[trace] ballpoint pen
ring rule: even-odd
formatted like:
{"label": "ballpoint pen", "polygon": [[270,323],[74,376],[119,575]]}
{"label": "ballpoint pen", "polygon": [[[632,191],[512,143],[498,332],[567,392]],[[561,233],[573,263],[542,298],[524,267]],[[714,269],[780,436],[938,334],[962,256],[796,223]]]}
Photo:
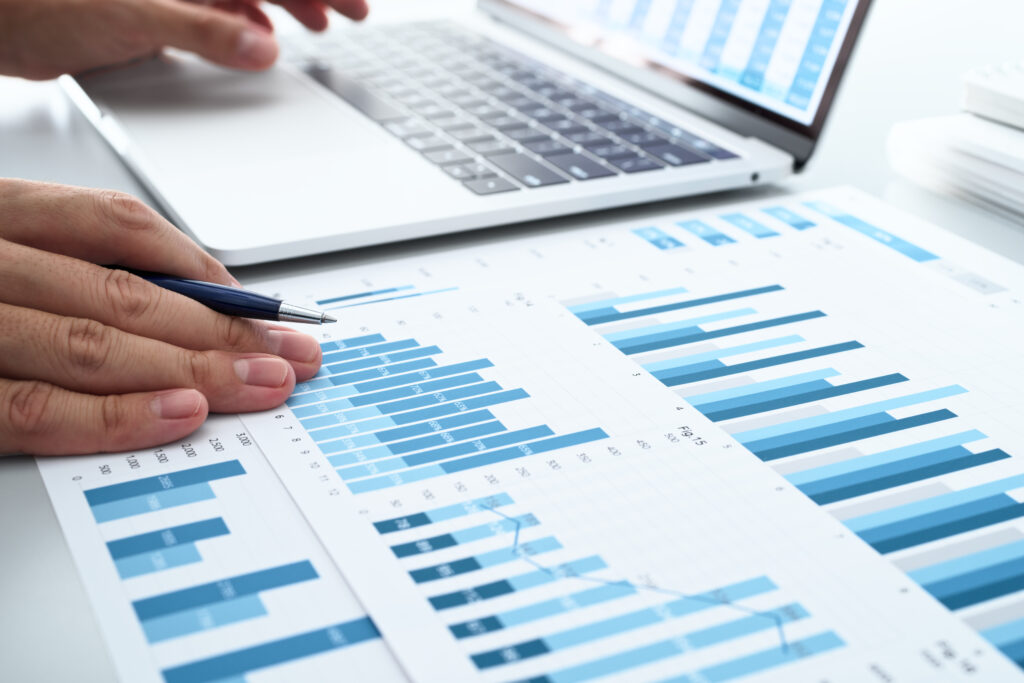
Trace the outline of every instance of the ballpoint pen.
{"label": "ballpoint pen", "polygon": [[178,278],[155,273],[131,271],[136,275],[160,287],[177,293],[192,299],[216,311],[227,315],[264,320],[318,324],[337,322],[337,319],[326,313],[290,304],[275,298],[244,290],[208,282]]}

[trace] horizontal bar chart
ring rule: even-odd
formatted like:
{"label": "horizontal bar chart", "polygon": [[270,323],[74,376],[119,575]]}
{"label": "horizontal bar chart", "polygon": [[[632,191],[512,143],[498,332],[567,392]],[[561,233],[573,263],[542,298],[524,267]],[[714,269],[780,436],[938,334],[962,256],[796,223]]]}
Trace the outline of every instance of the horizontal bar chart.
{"label": "horizontal bar chart", "polygon": [[380,633],[368,616],[360,619],[336,624],[327,628],[307,632],[163,670],[162,674],[166,683],[209,683],[226,680],[241,680],[245,675],[273,666],[280,665],[380,638]]}
{"label": "horizontal bar chart", "polygon": [[197,542],[229,534],[229,530],[223,519],[218,517],[111,541],[106,544],[120,576],[124,579],[198,562],[202,559],[196,546]]}

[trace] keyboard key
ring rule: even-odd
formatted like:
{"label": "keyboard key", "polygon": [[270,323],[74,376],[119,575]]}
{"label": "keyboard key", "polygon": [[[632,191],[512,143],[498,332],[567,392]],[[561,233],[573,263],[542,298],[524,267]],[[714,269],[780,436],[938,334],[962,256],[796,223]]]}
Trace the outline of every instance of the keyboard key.
{"label": "keyboard key", "polygon": [[475,123],[466,118],[456,117],[451,119],[445,119],[433,122],[447,132],[451,132],[465,128],[475,127]]}
{"label": "keyboard key", "polygon": [[489,139],[494,139],[492,135],[487,131],[478,127],[467,127],[449,132],[453,138],[459,141],[468,142]]}
{"label": "keyboard key", "polygon": [[661,144],[646,146],[643,148],[650,154],[673,166],[679,166],[707,162],[708,158],[694,152],[673,144]]}
{"label": "keyboard key", "polygon": [[460,180],[470,180],[478,177],[470,169],[468,165],[464,164],[453,164],[451,165],[443,166],[443,168],[447,174],[453,178]]}
{"label": "keyboard key", "polygon": [[499,97],[499,99],[509,106],[519,110],[532,108],[540,106],[540,103],[535,99],[519,93],[518,93],[513,96],[505,97]]}
{"label": "keyboard key", "polygon": [[635,133],[643,132],[643,129],[638,126],[633,122],[627,119],[616,118],[611,120],[600,122],[599,125],[603,128],[619,135],[625,135]]}
{"label": "keyboard key", "polygon": [[622,170],[627,173],[634,173],[664,168],[661,164],[645,157],[637,155],[636,156],[610,159],[610,162]]}
{"label": "keyboard key", "polygon": [[404,138],[422,136],[431,134],[431,130],[422,122],[416,119],[408,119],[388,122],[385,126],[387,130],[397,137]]}
{"label": "keyboard key", "polygon": [[620,137],[629,142],[638,146],[645,147],[652,145],[661,145],[669,142],[668,140],[654,133],[647,131],[629,133],[619,133]]}
{"label": "keyboard key", "polygon": [[453,164],[463,164],[472,160],[472,157],[460,150],[449,148],[425,153],[424,156],[433,163],[440,165]]}
{"label": "keyboard key", "polygon": [[521,154],[511,153],[492,156],[489,160],[503,171],[521,182],[528,187],[538,187],[569,182],[565,178],[531,158]]}
{"label": "keyboard key", "polygon": [[383,122],[407,118],[407,115],[375,94],[372,90],[358,82],[345,77],[333,71],[312,70],[309,74],[323,85],[368,117],[377,122]]}
{"label": "keyboard key", "polygon": [[538,107],[533,107],[521,110],[524,115],[543,123],[546,121],[562,118],[562,115],[549,108],[542,106]]}
{"label": "keyboard key", "polygon": [[445,139],[435,135],[424,136],[408,138],[404,141],[412,148],[422,152],[428,152],[451,147],[451,143]]}
{"label": "keyboard key", "polygon": [[548,139],[525,143],[524,146],[531,151],[542,156],[556,155],[566,153],[572,151],[568,147],[553,139]]}
{"label": "keyboard key", "polygon": [[523,126],[523,127],[503,131],[505,136],[513,140],[524,144],[528,142],[545,139],[551,136],[547,133],[537,129]]}
{"label": "keyboard key", "polygon": [[564,136],[574,133],[584,132],[588,130],[585,126],[574,120],[567,118],[562,118],[545,122],[545,126]]}
{"label": "keyboard key", "polygon": [[487,195],[510,191],[518,190],[519,188],[509,181],[502,178],[490,178],[478,179],[465,181],[463,184],[478,195]]}
{"label": "keyboard key", "polygon": [[564,134],[567,139],[574,143],[589,147],[592,146],[609,145],[613,144],[611,139],[595,131],[589,130]]}
{"label": "keyboard key", "polygon": [[582,155],[573,153],[571,154],[562,154],[550,157],[548,161],[579,180],[584,180],[612,176],[616,173]]}
{"label": "keyboard key", "polygon": [[507,115],[507,111],[503,109],[500,109],[490,104],[485,103],[483,104],[463,107],[468,113],[482,119]]}
{"label": "keyboard key", "polygon": [[480,154],[486,155],[497,154],[504,154],[513,151],[505,141],[495,138],[472,142],[467,145],[474,151]]}
{"label": "keyboard key", "polygon": [[623,145],[615,144],[602,144],[600,145],[587,146],[588,151],[599,157],[609,160],[637,155],[632,149]]}
{"label": "keyboard key", "polygon": [[506,114],[500,114],[502,115],[487,117],[481,117],[487,124],[499,130],[503,130],[521,127],[524,123],[520,118]]}
{"label": "keyboard key", "polygon": [[573,111],[583,118],[598,124],[605,122],[614,120],[618,118],[615,114],[607,110],[589,104],[585,106],[573,109]]}

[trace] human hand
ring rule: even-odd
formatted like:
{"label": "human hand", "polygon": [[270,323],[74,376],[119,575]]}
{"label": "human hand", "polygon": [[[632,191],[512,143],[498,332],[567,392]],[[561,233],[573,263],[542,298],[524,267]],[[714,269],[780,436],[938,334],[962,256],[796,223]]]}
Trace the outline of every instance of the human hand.
{"label": "human hand", "polygon": [[[152,54],[164,47],[174,47],[193,52],[224,66],[259,71],[270,66],[279,54],[271,23],[259,7],[261,0],[0,0],[0,73],[32,79],[45,79],[127,61]],[[274,0],[310,29],[323,30],[328,24],[328,6],[352,19],[361,20],[369,11],[365,0]]]}
{"label": "human hand", "polygon": [[221,315],[192,300],[160,288],[122,270],[107,269],[95,264],[118,265],[229,285],[238,285],[223,266],[136,198],[118,193],[0,178],[0,453],[69,454],[142,449],[181,438],[200,427],[209,412],[239,412],[269,409],[283,403],[297,382],[311,378],[320,367],[321,353],[316,339],[286,328]]}

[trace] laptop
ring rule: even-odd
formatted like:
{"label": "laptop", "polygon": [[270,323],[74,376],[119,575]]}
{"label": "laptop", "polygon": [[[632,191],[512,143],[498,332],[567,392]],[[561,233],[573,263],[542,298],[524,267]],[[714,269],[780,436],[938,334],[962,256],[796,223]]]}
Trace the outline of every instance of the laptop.
{"label": "laptop", "polygon": [[281,63],[263,74],[236,73],[178,53],[64,82],[74,100],[179,226],[227,265],[240,265],[770,183],[798,170],[811,157],[870,1],[864,0],[479,0],[475,12],[439,21],[344,26],[321,35],[290,33],[284,37]]}

